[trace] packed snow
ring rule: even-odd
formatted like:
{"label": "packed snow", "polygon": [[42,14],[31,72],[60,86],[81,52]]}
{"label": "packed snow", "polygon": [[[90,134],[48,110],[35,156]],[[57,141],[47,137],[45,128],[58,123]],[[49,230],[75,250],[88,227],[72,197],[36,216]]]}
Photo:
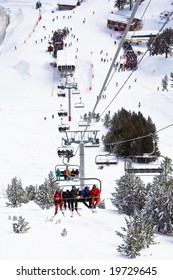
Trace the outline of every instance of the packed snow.
{"label": "packed snow", "polygon": [[[100,170],[95,164],[95,157],[105,151],[102,144],[96,148],[85,148],[85,177],[90,178],[99,178],[102,183],[102,199],[105,199],[106,209],[98,209],[96,213],[79,204],[81,216],[76,213],[70,218],[70,211],[65,213],[65,218],[59,212],[53,222],[47,220],[54,214],[54,207],[48,210],[42,210],[35,203],[31,202],[18,208],[11,208],[6,206],[7,199],[5,193],[7,186],[15,176],[22,181],[23,187],[42,184],[50,171],[54,171],[55,165],[63,163],[56,153],[56,148],[62,146],[62,135],[58,130],[60,119],[57,114],[61,104],[67,109],[67,99],[57,97],[57,86],[60,82],[57,69],[49,65],[56,60],[47,52],[49,37],[50,39],[53,31],[67,27],[72,29],[65,40],[67,44],[66,54],[76,54],[75,64],[76,68],[75,75],[72,80],[78,83],[81,98],[86,107],[79,109],[74,108],[74,104],[79,101],[79,96],[72,96],[72,121],[68,122],[68,117],[63,122],[70,123],[70,130],[79,130],[78,122],[85,113],[92,111],[116,51],[118,44],[117,33],[107,28],[106,22],[108,14],[115,9],[113,0],[84,0],[80,6],[71,11],[61,11],[56,9],[58,2],[54,0],[42,2],[41,13],[42,20],[38,20],[41,10],[35,9],[36,1],[30,1],[0,0],[0,4],[8,13],[10,17],[10,23],[7,28],[5,37],[0,46],[0,69],[1,73],[0,88],[0,124],[1,128],[0,147],[0,216],[0,260],[121,260],[125,258],[115,249],[123,242],[115,233],[116,229],[121,231],[121,227],[125,225],[124,215],[120,215],[110,201],[115,185],[115,180],[120,178],[124,173],[124,162],[120,160],[116,166],[110,166]],[[151,57],[147,53],[131,76],[129,71],[116,72],[112,78],[94,112],[102,114],[101,120],[108,111],[112,114],[123,107],[128,110],[138,112],[140,103],[140,110],[145,117],[151,117],[159,133],[159,148],[162,155],[172,157],[173,151],[172,137],[173,133],[173,117],[172,113],[173,97],[173,90],[169,85],[168,92],[162,91],[161,80],[172,72],[173,57],[165,59],[164,55]],[[158,243],[142,251],[138,260],[173,260],[172,237],[156,234],[154,240]],[[143,30],[159,30],[163,23],[159,16],[165,9],[172,10],[171,1],[167,0],[163,1],[152,0],[143,17]],[[12,222],[7,218],[14,215],[18,216],[22,215],[29,223],[30,229],[27,234],[15,234],[12,229]],[[99,130],[98,135],[100,139],[107,132],[102,121],[93,124],[92,129]],[[70,164],[79,164],[79,152],[77,144],[73,144],[76,156],[70,160]],[[139,6],[136,17],[141,17],[150,1],[145,1]],[[143,53],[146,49],[145,42],[133,47]],[[127,8],[121,12],[129,17],[131,12]],[[61,231],[67,228],[67,236],[61,237]],[[152,177],[141,177],[146,182],[151,181]],[[172,27],[172,18],[165,27]],[[106,57],[106,63],[100,60]],[[122,90],[118,91],[126,80]],[[121,51],[118,61],[123,53]]]}

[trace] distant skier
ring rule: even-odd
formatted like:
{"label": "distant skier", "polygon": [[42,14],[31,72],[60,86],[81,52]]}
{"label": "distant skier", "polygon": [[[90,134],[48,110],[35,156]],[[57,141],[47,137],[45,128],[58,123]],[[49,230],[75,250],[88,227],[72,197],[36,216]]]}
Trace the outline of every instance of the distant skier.
{"label": "distant skier", "polygon": [[59,189],[57,189],[54,194],[53,196],[55,207],[55,216],[58,212],[58,208],[59,206],[61,211],[62,211],[62,207],[64,204],[63,198],[62,195],[62,191]]}

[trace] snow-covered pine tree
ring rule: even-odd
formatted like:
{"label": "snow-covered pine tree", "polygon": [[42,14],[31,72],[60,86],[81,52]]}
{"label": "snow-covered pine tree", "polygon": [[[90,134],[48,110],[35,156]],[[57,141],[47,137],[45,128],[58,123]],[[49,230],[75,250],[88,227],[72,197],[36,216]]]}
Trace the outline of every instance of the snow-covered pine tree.
{"label": "snow-covered pine tree", "polygon": [[[143,136],[147,134],[152,131],[155,135],[155,149],[154,156],[159,154],[158,143],[158,138],[155,125],[152,121],[150,117],[145,118],[139,110],[138,113],[125,110],[124,108],[120,108],[122,109],[117,111],[119,112],[115,112],[111,120],[110,126],[103,140],[104,145],[106,150],[112,152],[111,150],[112,148],[111,143],[120,142],[114,146],[114,151],[118,157],[127,157],[135,155],[143,155],[143,154],[153,150],[153,138],[152,136],[145,138],[144,142],[142,138],[137,141],[122,141],[126,139],[131,139],[136,137],[136,135]],[[138,162],[142,159],[138,158]],[[141,160],[144,161],[144,158]]]}
{"label": "snow-covered pine tree", "polygon": [[117,187],[115,187],[115,192],[111,194],[114,198],[111,199],[113,205],[117,208],[120,213],[123,213],[129,215],[133,215],[133,214],[136,209],[140,211],[144,207],[146,198],[146,189],[144,184],[140,178],[134,174],[132,173],[130,174],[126,174],[116,181]]}
{"label": "snow-covered pine tree", "polygon": [[147,45],[149,52],[150,50],[150,55],[152,55],[165,54],[165,58],[172,54],[173,38],[173,29],[169,28],[167,28],[160,34],[157,37],[153,38],[152,37],[148,40]]}
{"label": "snow-covered pine tree", "polygon": [[131,258],[135,258],[138,256],[140,256],[140,252],[141,250],[149,247],[149,245],[154,244],[154,236],[153,227],[149,219],[138,211],[135,211],[133,216],[131,216],[127,219],[126,217],[125,219],[127,227],[128,228],[122,227],[122,229],[125,234],[122,233],[116,230],[116,234],[122,238],[124,242],[123,244],[118,246],[117,251]]}
{"label": "snow-covered pine tree", "polygon": [[169,57],[168,56],[168,55],[172,55],[173,39],[173,29],[171,28],[166,28],[159,36],[159,54],[165,54],[165,58]]}
{"label": "snow-covered pine tree", "polygon": [[57,184],[55,183],[55,179],[54,175],[52,171],[50,171],[50,173],[48,175],[48,179],[45,179],[45,180],[44,184],[40,185],[38,188],[38,190],[34,201],[35,201],[36,204],[39,205],[40,208],[44,209],[48,209],[53,206],[54,202],[53,201],[53,194],[57,187]]}
{"label": "snow-covered pine tree", "polygon": [[65,237],[67,235],[67,231],[65,227],[61,233],[61,236]]}
{"label": "snow-covered pine tree", "polygon": [[28,201],[25,190],[23,189],[21,180],[18,180],[16,176],[15,178],[12,179],[11,184],[8,184],[6,192],[8,200],[10,201],[12,207],[17,207],[21,206],[22,203],[27,203]]}
{"label": "snow-covered pine tree", "polygon": [[166,91],[164,90],[168,91],[168,75],[166,74],[162,80],[162,91]]}
{"label": "snow-covered pine tree", "polygon": [[107,208],[106,207],[105,204],[105,199],[103,199],[99,202],[98,207],[98,208],[103,209]]}
{"label": "snow-covered pine tree", "polygon": [[146,216],[150,215],[154,226],[157,231],[164,234],[171,233],[173,232],[173,177],[171,176],[172,170],[172,162],[170,159],[166,157],[163,162],[162,164],[165,171],[164,173],[158,176],[153,178],[153,182],[147,185],[147,194],[146,201],[144,209],[144,212]]}
{"label": "snow-covered pine tree", "polygon": [[171,72],[170,75],[171,87],[173,87],[173,72]]}
{"label": "snow-covered pine tree", "polygon": [[161,163],[161,169],[162,167],[164,171],[163,172],[162,177],[165,178],[166,181],[170,176],[172,176],[173,171],[173,167],[172,160],[168,157],[164,157],[164,159]]}
{"label": "snow-covered pine tree", "polygon": [[52,193],[49,186],[45,181],[44,184],[40,185],[39,185],[38,189],[34,202],[42,209],[48,209],[53,206],[53,202]]}
{"label": "snow-covered pine tree", "polygon": [[111,120],[110,113],[107,113],[104,118],[104,126],[108,129],[109,128],[111,124]]}
{"label": "snow-covered pine tree", "polygon": [[49,185],[51,193],[52,196],[55,191],[57,187],[57,183],[55,183],[56,179],[55,178],[54,172],[52,171],[50,171],[48,175],[48,179],[45,179],[45,182]]}
{"label": "snow-covered pine tree", "polygon": [[25,190],[26,190],[26,195],[29,201],[30,201],[34,200],[37,192],[37,187],[32,185],[28,185],[30,186],[27,186]]}
{"label": "snow-covered pine tree", "polygon": [[13,224],[12,222],[13,227],[13,231],[16,233],[27,233],[30,228],[31,227],[27,227],[27,226],[29,223],[24,220],[26,219],[21,216],[20,215],[18,219],[16,216],[13,216]]}

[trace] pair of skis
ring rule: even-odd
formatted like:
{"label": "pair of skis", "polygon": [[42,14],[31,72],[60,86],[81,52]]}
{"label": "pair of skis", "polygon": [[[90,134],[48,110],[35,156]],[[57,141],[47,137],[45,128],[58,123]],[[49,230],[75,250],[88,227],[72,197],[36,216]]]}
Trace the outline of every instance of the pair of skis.
{"label": "pair of skis", "polygon": [[[76,213],[80,216],[82,215],[77,211],[79,210],[75,209]],[[73,217],[74,213],[74,211],[71,212],[71,217]]]}
{"label": "pair of skis", "polygon": [[92,212],[93,213],[97,213],[97,210],[95,205],[92,205],[94,206],[90,208]]}
{"label": "pair of skis", "polygon": [[[53,221],[57,214],[54,214],[52,217],[48,218],[47,216],[46,221],[47,222],[50,221],[48,222],[53,222]],[[60,211],[65,218],[65,213],[61,210]]]}

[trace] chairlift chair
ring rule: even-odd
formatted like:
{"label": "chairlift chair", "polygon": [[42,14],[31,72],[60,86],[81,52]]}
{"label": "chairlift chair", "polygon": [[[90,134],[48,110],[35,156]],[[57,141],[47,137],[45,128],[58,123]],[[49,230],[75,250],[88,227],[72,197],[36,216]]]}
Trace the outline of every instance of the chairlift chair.
{"label": "chairlift chair", "polygon": [[[146,159],[146,160],[151,158],[159,160],[157,156],[132,156],[134,157],[130,157],[126,159],[125,159],[124,163],[124,167],[125,173],[132,173],[137,174],[140,176],[147,176],[145,175],[151,176],[158,175],[164,173],[164,167],[163,169],[159,163],[139,163],[139,158],[143,158]],[[130,163],[131,160],[131,165]],[[133,164],[134,162],[134,166]]]}
{"label": "chairlift chair", "polygon": [[78,122],[78,126],[81,127],[86,127],[87,125],[90,126],[90,124],[88,124],[88,121],[82,120]]}
{"label": "chairlift chair", "polygon": [[[75,187],[80,189],[80,190],[84,188],[86,186],[87,186],[91,189],[92,188],[94,184],[100,189],[100,193],[102,190],[102,183],[100,179],[96,178],[79,178],[81,177],[77,178],[77,179],[73,181],[73,185],[71,182],[71,180],[65,180],[60,180],[60,183],[58,185],[60,188],[65,189],[70,188],[71,190],[72,185],[75,186]],[[83,187],[82,183],[83,181],[84,185]],[[68,182],[68,181],[69,181],[69,185]]]}
{"label": "chairlift chair", "polygon": [[99,131],[95,130],[90,130],[92,131],[87,131],[88,133],[88,141],[85,145],[85,147],[99,147],[100,145],[100,140],[101,139],[97,138],[97,132]]}
{"label": "chairlift chair", "polygon": [[82,104],[82,100],[81,97],[79,102],[75,103],[74,107],[77,108],[84,108],[85,106],[83,102]]}
{"label": "chairlift chair", "polygon": [[58,97],[66,97],[66,92],[64,91],[59,91],[57,94]]}
{"label": "chairlift chair", "polygon": [[60,110],[62,111],[58,111],[58,116],[60,117],[64,117],[68,116],[68,112],[64,110]]}
{"label": "chairlift chair", "polygon": [[59,132],[63,132],[70,129],[70,125],[68,124],[62,124],[58,126],[58,128]]}
{"label": "chairlift chair", "polygon": [[115,154],[100,154],[101,155],[97,155],[95,158],[95,164],[98,165],[117,165],[118,163],[118,159]]}
{"label": "chairlift chair", "polygon": [[99,138],[94,138],[89,141],[85,143],[85,147],[99,147],[100,146],[100,142]]}
{"label": "chairlift chair", "polygon": [[68,116],[68,112],[67,111],[62,109],[62,103],[60,106],[60,110],[58,110],[58,116],[60,117],[64,117]]}
{"label": "chairlift chair", "polygon": [[64,141],[65,145],[71,145],[73,143],[79,144],[82,140],[85,144],[85,147],[99,147],[100,145],[100,141],[98,137],[97,139],[97,132],[100,130],[89,130],[84,133],[85,132],[80,130],[76,131],[72,131],[69,130],[65,131],[66,137],[66,139]]}
{"label": "chairlift chair", "polygon": [[75,94],[80,94],[80,91],[78,89],[74,89],[73,91],[72,89],[72,94],[77,95]]}
{"label": "chairlift chair", "polygon": [[61,181],[68,180],[66,181],[73,180],[79,178],[79,166],[77,165],[71,165],[71,164],[67,166],[64,164],[65,165],[59,164],[58,163],[55,167],[55,170],[56,180]]}
{"label": "chairlift chair", "polygon": [[58,147],[57,149],[57,153],[59,157],[62,157],[69,158],[74,156],[74,151],[73,147],[69,146],[71,147],[63,146],[62,147]]}

